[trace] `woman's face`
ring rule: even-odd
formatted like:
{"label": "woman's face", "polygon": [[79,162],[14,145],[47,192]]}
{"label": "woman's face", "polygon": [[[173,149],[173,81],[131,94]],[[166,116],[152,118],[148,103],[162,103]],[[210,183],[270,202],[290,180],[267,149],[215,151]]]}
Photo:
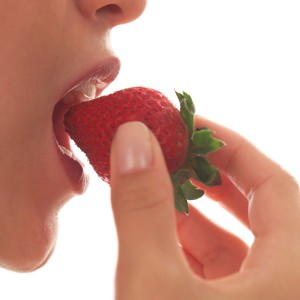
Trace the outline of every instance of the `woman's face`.
{"label": "woman's face", "polygon": [[64,131],[62,122],[64,113],[70,105],[86,99],[85,94],[92,97],[101,92],[116,76],[119,70],[119,61],[113,54],[109,44],[109,32],[112,27],[132,20],[141,15],[147,0],[51,0],[47,1],[35,0],[0,0],[0,151],[0,266],[20,271],[31,271],[41,266],[46,262],[54,247],[56,235],[56,219],[59,208],[69,199],[76,194],[83,192],[86,184],[86,177],[79,162],[69,157],[60,145],[70,150],[69,140]]}

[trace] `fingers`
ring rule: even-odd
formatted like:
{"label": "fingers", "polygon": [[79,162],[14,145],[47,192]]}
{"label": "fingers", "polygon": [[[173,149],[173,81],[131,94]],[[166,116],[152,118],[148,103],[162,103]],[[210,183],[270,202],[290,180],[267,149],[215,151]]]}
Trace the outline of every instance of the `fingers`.
{"label": "fingers", "polygon": [[192,276],[182,252],[178,246],[173,195],[173,189],[160,147],[155,137],[142,123],[132,122],[123,125],[119,128],[113,142],[111,154],[111,198],[119,242],[119,253],[116,278],[116,299],[161,299],[173,299],[176,294],[185,290]]}
{"label": "fingers", "polygon": [[226,175],[222,171],[221,175],[222,179],[222,184],[218,186],[208,187],[193,179],[193,183],[201,189],[205,190],[206,196],[218,202],[226,209],[232,214],[247,227],[249,228],[248,209],[248,201],[244,195],[241,192],[234,184],[231,180],[228,179]]}
{"label": "fingers", "polygon": [[[215,292],[207,288],[205,283],[199,280],[191,271],[178,244],[178,239],[176,229],[173,189],[160,147],[155,137],[144,125],[138,122],[132,122],[120,126],[113,141],[111,156],[111,198],[119,242],[119,254],[116,278],[116,299],[185,299],[188,294],[199,294],[206,299],[215,299],[211,294]],[[194,298],[188,296],[189,300]]]}
{"label": "fingers", "polygon": [[223,149],[209,156],[210,161],[223,171],[224,173],[251,204],[250,224],[255,235],[261,234],[279,229],[295,226],[295,222],[298,224],[299,217],[292,211],[296,209],[299,213],[300,208],[299,199],[299,188],[290,175],[286,172],[278,165],[262,153],[249,142],[238,134],[224,127],[202,118],[196,118],[196,126],[200,127],[205,126],[210,128],[216,132],[216,136],[222,140],[227,144]]}
{"label": "fingers", "polygon": [[159,146],[153,134],[142,123],[132,122],[121,126],[117,132],[113,142],[111,157],[111,197],[118,235],[119,241],[120,253],[125,256],[127,260],[133,259],[135,261],[140,258],[144,260],[146,255],[157,256],[167,256],[178,255],[177,236],[176,232],[173,193],[173,190],[165,163]]}
{"label": "fingers", "polygon": [[[204,119],[198,118],[196,122],[198,126],[205,126],[210,128],[216,132],[216,136],[226,142],[227,146],[221,150],[210,155],[209,159],[214,164],[226,175],[249,202],[249,222],[251,230],[256,238],[251,248],[251,251],[244,264],[244,269],[255,268],[267,270],[267,272],[278,272],[279,270],[288,269],[281,264],[287,264],[288,257],[296,257],[291,250],[287,256],[287,244],[290,249],[300,249],[300,204],[299,187],[295,181],[287,172],[257,149],[249,142],[236,133],[226,128]],[[293,268],[292,263],[288,268]],[[238,210],[237,206],[233,209]]]}
{"label": "fingers", "polygon": [[248,252],[248,248],[245,243],[235,236],[214,224],[193,207],[190,205],[190,212],[188,216],[177,213],[178,233],[181,245],[192,268],[198,275],[208,279],[213,279],[225,276],[239,271],[242,263]]}

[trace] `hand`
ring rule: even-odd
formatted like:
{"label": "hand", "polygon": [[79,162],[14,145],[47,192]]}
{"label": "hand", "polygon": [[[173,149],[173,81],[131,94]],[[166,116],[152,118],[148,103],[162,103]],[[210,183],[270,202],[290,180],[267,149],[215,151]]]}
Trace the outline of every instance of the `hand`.
{"label": "hand", "polygon": [[255,240],[250,250],[239,238],[217,226],[192,207],[189,216],[175,214],[173,202],[173,190],[160,148],[154,136],[142,124],[135,122],[120,126],[113,143],[111,161],[111,191],[112,203],[119,240],[119,254],[116,278],[116,300],[186,299],[193,300],[241,299],[246,300],[273,299],[300,299],[300,204],[299,187],[287,172],[260,152],[252,145],[236,133],[209,121],[197,118],[196,125],[205,126],[215,131],[218,138],[225,141],[227,146],[208,157],[210,161],[221,170],[223,183],[220,187],[206,188],[208,196],[220,202],[233,214],[252,230]]}

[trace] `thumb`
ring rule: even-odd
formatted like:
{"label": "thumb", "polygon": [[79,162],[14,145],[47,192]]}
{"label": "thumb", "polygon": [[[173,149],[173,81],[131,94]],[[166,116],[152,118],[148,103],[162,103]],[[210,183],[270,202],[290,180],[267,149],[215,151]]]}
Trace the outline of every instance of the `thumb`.
{"label": "thumb", "polygon": [[111,196],[119,242],[119,254],[129,260],[132,256],[132,261],[136,262],[140,256],[144,260],[146,255],[157,256],[161,254],[167,256],[178,251],[173,194],[173,189],[164,159],[158,143],[155,137],[145,125],[139,122],[130,122],[120,126],[113,140],[111,155]]}

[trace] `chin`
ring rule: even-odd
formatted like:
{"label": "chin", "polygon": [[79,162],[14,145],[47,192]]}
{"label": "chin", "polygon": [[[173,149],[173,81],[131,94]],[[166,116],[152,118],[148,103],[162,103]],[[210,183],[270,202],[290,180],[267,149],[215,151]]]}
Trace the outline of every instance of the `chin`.
{"label": "chin", "polygon": [[[32,272],[44,266],[51,256],[55,248],[57,238],[58,218],[59,206],[52,203],[63,202],[56,199],[52,199],[53,195],[44,195],[44,197],[38,199],[32,196],[30,197],[23,197],[12,199],[15,203],[6,209],[5,214],[0,225],[1,234],[0,235],[0,266],[6,269],[17,272]],[[67,196],[63,196],[65,202]]]}
{"label": "chin", "polygon": [[19,236],[15,235],[10,237],[10,239],[5,241],[5,246],[6,250],[5,253],[1,253],[0,263],[3,268],[16,272],[23,273],[32,272],[44,266],[51,256],[54,250],[57,237],[57,218],[53,217],[50,223],[45,222],[38,224],[31,223],[27,228],[23,227],[23,231]]}
{"label": "chin", "polygon": [[50,128],[39,137],[38,142],[34,140],[27,144],[27,149],[14,156],[18,159],[17,167],[11,168],[15,170],[18,166],[19,171],[18,176],[12,175],[6,177],[14,178],[14,182],[8,181],[1,185],[1,202],[2,204],[0,214],[0,267],[17,272],[32,272],[44,266],[51,256],[55,248],[57,238],[58,218],[59,211],[70,199],[79,194],[84,192],[88,180],[80,163],[62,152],[57,145]]}

